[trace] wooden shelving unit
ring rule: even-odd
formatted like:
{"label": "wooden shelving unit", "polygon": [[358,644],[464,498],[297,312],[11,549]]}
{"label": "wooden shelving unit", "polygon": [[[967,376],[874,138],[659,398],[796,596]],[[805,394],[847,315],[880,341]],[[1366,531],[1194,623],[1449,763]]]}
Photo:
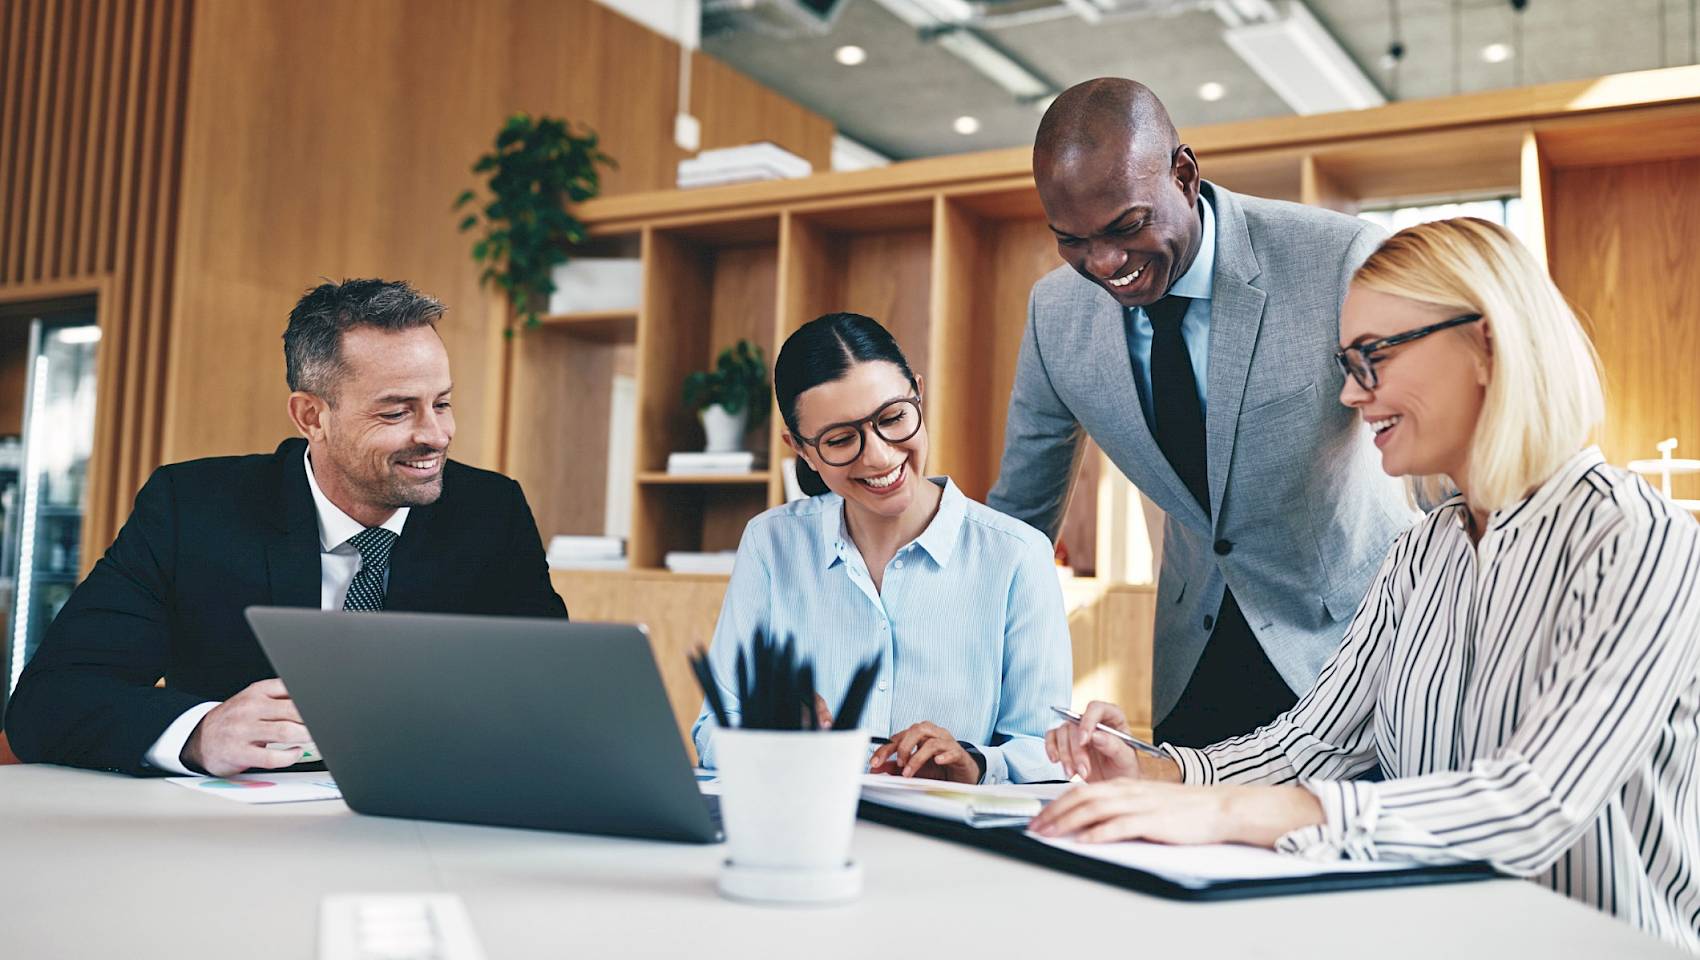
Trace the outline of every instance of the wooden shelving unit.
{"label": "wooden shelving unit", "polygon": [[624,311],[596,311],[546,315],[540,319],[540,324],[549,330],[562,332],[572,336],[599,343],[635,343],[637,322],[637,310]]}
{"label": "wooden shelving unit", "polygon": [[766,486],[772,482],[773,475],[769,472],[738,474],[700,474],[696,475],[674,474],[663,472],[645,472],[638,475],[637,480],[638,484],[663,485],[731,486],[752,484]]}
{"label": "wooden shelving unit", "polygon": [[[648,621],[663,660],[709,638],[718,606],[717,578],[674,579],[658,569],[667,550],[732,550],[749,518],[781,501],[779,428],[774,414],[748,441],[773,467],[742,477],[670,477],[663,473],[669,452],[701,448],[701,427],[679,401],[682,378],[742,336],[760,343],[771,361],[784,336],[818,314],[839,309],[868,313],[892,329],[926,384],[932,472],[950,474],[969,496],[983,499],[997,477],[1006,411],[1031,285],[1060,263],[1030,178],[1028,149],[1017,148],[786,182],[612,197],[579,207],[597,249],[642,257],[644,288],[636,315],[566,315],[510,341],[505,464],[530,495],[543,533],[600,533],[607,467],[607,389],[616,372],[636,376],[639,406],[630,573],[556,576],[574,614]],[[1644,250],[1700,220],[1700,66],[1420,102],[1344,114],[1274,119],[1182,131],[1208,178],[1230,189],[1353,212],[1370,205],[1512,195],[1523,198],[1529,241],[1547,260],[1559,284],[1589,314],[1611,392],[1603,445],[1614,462],[1645,455],[1664,436],[1700,437],[1700,398],[1685,369],[1700,351],[1699,267]],[[1077,674],[1138,711],[1149,698],[1150,604],[1140,589],[1077,581],[1070,596],[1094,596],[1074,617]],[[1074,497],[1068,529],[1092,531],[1097,498],[1088,491]],[[695,713],[696,694],[687,676],[675,691],[682,715]]]}

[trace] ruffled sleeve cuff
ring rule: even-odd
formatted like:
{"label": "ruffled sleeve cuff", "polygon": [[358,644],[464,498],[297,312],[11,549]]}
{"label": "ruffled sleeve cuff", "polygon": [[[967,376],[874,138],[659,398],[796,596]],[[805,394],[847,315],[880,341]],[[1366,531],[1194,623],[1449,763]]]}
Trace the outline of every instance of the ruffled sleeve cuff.
{"label": "ruffled sleeve cuff", "polygon": [[1374,832],[1379,813],[1379,795],[1374,784],[1355,781],[1303,781],[1299,785],[1316,797],[1324,812],[1324,823],[1294,830],[1280,837],[1275,844],[1276,851],[1320,862],[1343,859],[1365,861],[1378,859],[1374,839]]}
{"label": "ruffled sleeve cuff", "polygon": [[1217,783],[1216,771],[1209,757],[1201,750],[1193,748],[1176,746],[1165,743],[1158,747],[1164,752],[1180,767],[1183,783],[1191,785],[1208,785]]}

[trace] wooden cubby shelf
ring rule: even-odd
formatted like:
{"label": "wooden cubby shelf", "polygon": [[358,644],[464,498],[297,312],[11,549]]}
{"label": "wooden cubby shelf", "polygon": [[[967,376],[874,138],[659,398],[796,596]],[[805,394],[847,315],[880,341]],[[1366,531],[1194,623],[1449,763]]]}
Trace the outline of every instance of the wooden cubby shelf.
{"label": "wooden cubby shelf", "polygon": [[640,473],[637,478],[638,483],[652,485],[687,485],[710,486],[745,485],[753,484],[766,485],[772,481],[772,472],[764,472],[741,474],[704,474],[686,475],[652,471]]}
{"label": "wooden cubby shelf", "polygon": [[557,331],[592,341],[608,343],[635,343],[638,315],[635,310],[622,311],[600,311],[554,314],[547,315],[540,318],[540,326],[551,331]]}

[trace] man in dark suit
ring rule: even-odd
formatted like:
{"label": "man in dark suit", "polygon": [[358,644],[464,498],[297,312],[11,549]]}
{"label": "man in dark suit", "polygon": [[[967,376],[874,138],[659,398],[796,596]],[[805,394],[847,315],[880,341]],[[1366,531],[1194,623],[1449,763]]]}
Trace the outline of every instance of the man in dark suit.
{"label": "man in dark suit", "polygon": [[150,477],[117,539],[68,601],[21,677],[5,719],[13,750],[25,761],[53,762],[131,772],[229,773],[291,766],[311,737],[242,615],[252,605],[565,617],[565,606],[553,590],[536,525],[519,486],[511,479],[445,459],[454,433],[449,359],[434,326],[444,308],[403,283],[354,279],[309,290],[292,312],[284,339],[291,418],[304,438],[287,439],[271,454],[207,459],[163,466]]}

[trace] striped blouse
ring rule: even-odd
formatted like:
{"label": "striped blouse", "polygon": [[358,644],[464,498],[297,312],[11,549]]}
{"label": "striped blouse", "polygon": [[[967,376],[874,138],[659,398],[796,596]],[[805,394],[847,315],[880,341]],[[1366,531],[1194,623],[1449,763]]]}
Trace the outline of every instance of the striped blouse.
{"label": "striped blouse", "polygon": [[[871,734],[885,736],[922,721],[933,722],[980,749],[986,760],[985,783],[1062,779],[1061,769],[1046,758],[1042,736],[1052,724],[1051,706],[1071,700],[1072,648],[1063,599],[1048,540],[1035,529],[968,498],[949,480],[933,480],[944,488],[939,507],[928,527],[888,562],[878,591],[845,527],[843,498],[831,493],[772,509],[751,520],[743,535],[710,651],[710,660],[728,711],[736,724],[735,655],[758,627],[771,634],[795,636],[802,655],[813,661],[817,688],[835,711],[857,666],[878,654],[884,658],[860,724]],[[713,719],[705,706],[691,732],[703,766],[714,767]]]}
{"label": "striped blouse", "polygon": [[[1478,546],[1466,534],[1464,501],[1455,497],[1397,540],[1338,649],[1309,693],[1287,712],[1251,734],[1196,750],[1169,746],[1188,783],[1299,783],[1319,798],[1326,822],[1281,837],[1278,850],[1318,859],[1405,859],[1438,863],[1478,859],[1596,907],[1690,951],[1700,951],[1700,629],[1700,524],[1591,448],[1577,455],[1528,498],[1491,516]],[[1353,780],[1380,764],[1386,782]]]}

